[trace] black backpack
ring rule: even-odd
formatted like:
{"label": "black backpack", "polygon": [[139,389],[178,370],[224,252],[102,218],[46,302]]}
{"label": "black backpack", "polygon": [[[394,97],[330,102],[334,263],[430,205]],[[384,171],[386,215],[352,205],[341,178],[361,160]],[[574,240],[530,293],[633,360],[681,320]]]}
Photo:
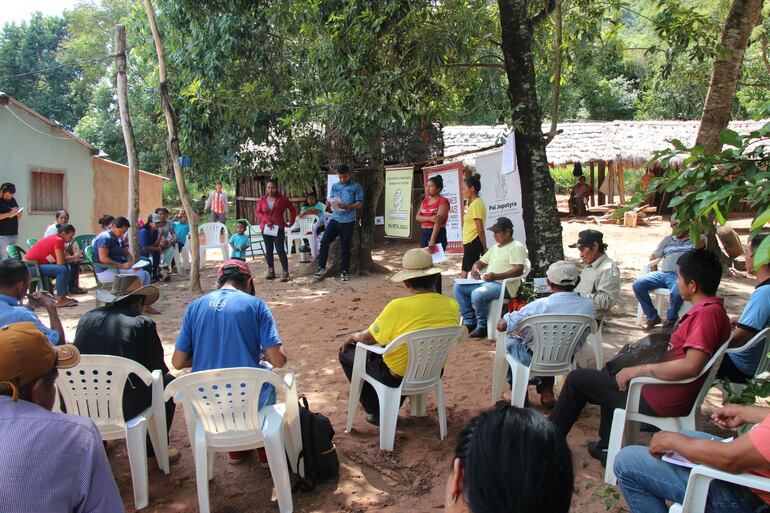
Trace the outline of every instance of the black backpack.
{"label": "black backpack", "polygon": [[312,491],[318,482],[336,476],[339,469],[339,460],[333,440],[335,432],[328,418],[322,414],[310,410],[305,396],[300,396],[299,401],[299,418],[301,430],[302,446],[298,459],[297,468],[300,462],[304,462],[304,478],[300,476],[294,486],[292,492],[300,489],[304,492]]}

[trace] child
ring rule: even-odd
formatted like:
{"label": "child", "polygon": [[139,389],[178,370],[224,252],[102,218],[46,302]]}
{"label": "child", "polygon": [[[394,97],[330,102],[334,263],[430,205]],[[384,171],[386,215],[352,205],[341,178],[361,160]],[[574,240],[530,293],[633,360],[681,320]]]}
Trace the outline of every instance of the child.
{"label": "child", "polygon": [[230,258],[236,259],[244,261],[246,255],[245,250],[250,246],[250,238],[245,234],[246,224],[242,221],[238,221],[236,224],[237,233],[233,234],[230,239],[229,242],[232,249]]}

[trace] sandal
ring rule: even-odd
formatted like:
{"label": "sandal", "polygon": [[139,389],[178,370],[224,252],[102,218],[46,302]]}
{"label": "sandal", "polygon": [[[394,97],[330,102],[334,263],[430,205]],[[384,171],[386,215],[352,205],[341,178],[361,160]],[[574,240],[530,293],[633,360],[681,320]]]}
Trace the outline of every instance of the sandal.
{"label": "sandal", "polygon": [[76,299],[72,298],[67,298],[65,301],[61,302],[57,302],[56,305],[58,308],[65,307],[75,307],[79,305],[79,303]]}

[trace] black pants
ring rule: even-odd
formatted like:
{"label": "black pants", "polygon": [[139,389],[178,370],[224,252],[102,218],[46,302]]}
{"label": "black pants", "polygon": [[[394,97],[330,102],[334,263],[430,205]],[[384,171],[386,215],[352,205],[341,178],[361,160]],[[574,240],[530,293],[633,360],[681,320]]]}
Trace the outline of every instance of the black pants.
{"label": "black pants", "polygon": [[[587,403],[599,405],[601,409],[601,417],[599,430],[600,448],[607,448],[609,440],[613,416],[615,408],[626,408],[627,392],[619,390],[614,376],[605,369],[600,370],[590,369],[578,369],[569,373],[560,393],[556,405],[549,418],[566,437]],[[640,412],[649,415],[654,415],[642,396],[640,403]]]}
{"label": "black pants", "polygon": [[278,254],[281,265],[284,272],[288,272],[288,261],[285,248],[285,233],[284,228],[279,228],[277,236],[274,236],[263,234],[265,246],[265,258],[269,269],[274,269],[274,249]]}
{"label": "black pants", "polygon": [[462,271],[469,272],[475,262],[479,260],[483,253],[483,247],[480,241],[479,236],[469,243],[463,245],[463,258],[461,267]]}
{"label": "black pants", "polygon": [[738,383],[745,384],[749,378],[753,378],[753,376],[747,375],[737,368],[731,358],[727,355],[725,355],[715,377],[719,379],[726,378],[732,383]]}
{"label": "black pants", "polygon": [[[151,387],[144,384],[137,376],[131,375],[126,383],[123,396],[123,408],[124,418],[128,420],[138,415],[152,405],[152,396]],[[165,402],[167,436],[170,431],[174,415],[175,405],[173,398]],[[164,388],[176,378],[169,373],[165,373],[163,377]],[[147,440],[147,456],[150,457],[155,455],[148,433]]]}
{"label": "black pants", "polygon": [[355,224],[354,220],[348,223],[340,223],[332,219],[327,224],[321,240],[317,261],[319,268],[325,268],[327,263],[329,247],[334,240],[339,236],[341,240],[341,264],[340,268],[341,272],[348,272],[350,259],[352,236]]}
{"label": "black pants", "polygon": [[[375,378],[386,386],[395,388],[399,387],[403,379],[392,374],[380,355],[371,352],[367,352],[366,370],[367,374]],[[379,400],[376,391],[368,382],[364,382],[360,398],[361,405],[368,414],[379,415]],[[354,345],[348,347],[343,351],[339,351],[339,361],[349,382],[352,378],[356,347]],[[402,405],[406,397],[402,395],[401,400]]]}

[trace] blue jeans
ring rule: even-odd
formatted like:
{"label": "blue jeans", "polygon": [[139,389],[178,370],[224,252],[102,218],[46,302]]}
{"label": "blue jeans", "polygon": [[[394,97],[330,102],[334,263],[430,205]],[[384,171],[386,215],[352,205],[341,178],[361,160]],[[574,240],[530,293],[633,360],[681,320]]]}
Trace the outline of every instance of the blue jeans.
{"label": "blue jeans", "polygon": [[[480,284],[454,284],[454,295],[460,307],[460,312],[463,318],[463,323],[467,326],[471,326],[475,325],[477,328],[486,329],[487,325],[487,316],[490,303],[499,298],[502,285],[500,282],[493,281]],[[492,329],[496,329],[493,325]]]}
{"label": "blue jeans", "polygon": [[341,259],[340,270],[347,273],[349,270],[349,266],[352,236],[355,222],[341,223],[332,219],[327,224],[322,237],[318,254],[317,261],[319,268],[325,268],[328,256],[329,246],[339,235],[341,240]]}
{"label": "blue jeans", "polygon": [[[614,465],[614,470],[624,497],[632,513],[668,513],[666,500],[679,503],[683,501],[690,473],[690,469],[665,462],[650,455],[646,446],[627,446],[618,453]],[[755,513],[746,501],[742,487],[721,481],[713,480],[709,489],[706,511],[710,513]],[[719,440],[719,438],[705,433],[685,431],[682,433],[695,438]]]}
{"label": "blue jeans", "polygon": [[670,292],[669,298],[670,304],[665,321],[673,323],[677,321],[679,311],[683,303],[683,299],[679,293],[677,285],[677,272],[670,272],[655,271],[646,274],[634,281],[632,285],[634,293],[644,313],[648,320],[655,320],[659,319],[659,315],[653,304],[648,291],[659,288],[667,288]]}
{"label": "blue jeans", "polygon": [[7,248],[9,245],[16,244],[18,239],[18,235],[0,235],[0,261],[8,258]]}
{"label": "blue jeans", "polygon": [[[518,336],[506,336],[506,352],[523,365],[529,367],[531,364],[532,354],[528,349],[523,339]],[[552,385],[556,382],[553,376],[531,376],[530,382],[535,383],[539,390],[541,385]],[[506,378],[509,385],[512,385],[512,374],[509,366]]]}
{"label": "blue jeans", "polygon": [[[39,265],[41,275],[46,277],[55,278],[56,290],[56,296],[66,296],[69,291],[69,284],[71,273],[73,272],[72,265],[40,264]],[[74,272],[77,272],[77,264],[73,264],[75,268]]]}

